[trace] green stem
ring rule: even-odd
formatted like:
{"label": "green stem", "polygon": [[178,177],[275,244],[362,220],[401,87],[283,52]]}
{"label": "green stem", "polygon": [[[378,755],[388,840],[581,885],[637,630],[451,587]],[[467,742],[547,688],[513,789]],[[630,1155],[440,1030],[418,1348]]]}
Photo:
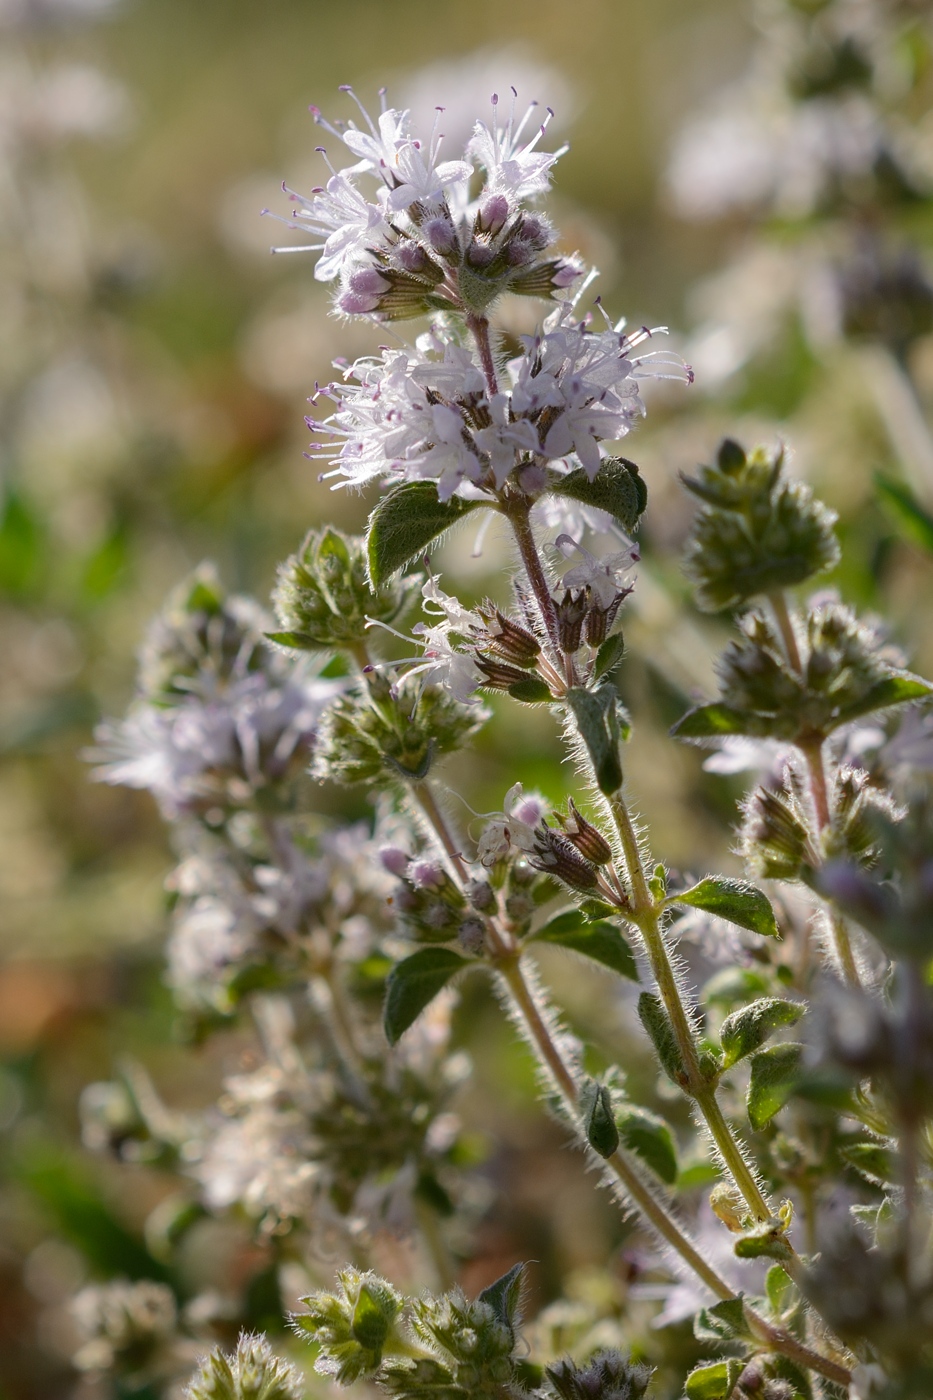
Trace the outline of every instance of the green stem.
{"label": "green stem", "polygon": [[633,899],[632,918],[640,930],[659,991],[670,1019],[688,1081],[687,1088],[700,1110],[723,1161],[756,1220],[763,1222],[773,1218],[773,1212],[761,1191],[750,1167],[723,1114],[714,1090],[703,1075],[699,1061],[694,1032],[682,1001],[661,928],[659,910],[649,890],[631,816],[621,793],[617,793],[609,801],[622,848]]}
{"label": "green stem", "polygon": [[777,591],[767,596],[780,631],[789,663],[798,676],[802,676],[803,672],[802,661],[796,635],[784,593]]}
{"label": "green stem", "polygon": [[[737,1296],[733,1288],[712,1267],[683,1229],[661,1195],[645,1181],[624,1152],[618,1148],[604,1163],[625,1193],[664,1241],[677,1253],[721,1301],[731,1300]],[[497,970],[542,1065],[557,1089],[570,1116],[579,1122],[579,1091],[575,1076],[554,1040],[522,972],[519,955],[514,954],[497,962]],[[852,1375],[846,1367],[804,1345],[782,1329],[774,1327],[746,1304],[745,1316],[753,1333],[768,1347],[783,1354],[805,1368],[814,1370],[838,1384],[848,1386]]]}
{"label": "green stem", "polygon": [[[828,828],[831,822],[827,781],[823,759],[823,739],[816,735],[811,741],[797,743],[807,765],[814,810],[820,835]],[[830,914],[830,923],[836,954],[846,980],[851,986],[860,987],[861,981],[854,955],[847,922],[841,913],[833,907]]]}

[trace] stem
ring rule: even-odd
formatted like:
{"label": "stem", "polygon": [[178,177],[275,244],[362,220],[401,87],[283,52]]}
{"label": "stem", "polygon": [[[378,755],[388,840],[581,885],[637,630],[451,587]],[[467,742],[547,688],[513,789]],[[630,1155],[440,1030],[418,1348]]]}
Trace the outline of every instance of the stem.
{"label": "stem", "polygon": [[522,562],[549,637],[555,648],[559,650],[557,613],[538,553],[530,521],[531,504],[524,498],[513,497],[504,502],[503,509],[511,525]]}
{"label": "stem", "polygon": [[779,591],[768,594],[768,599],[771,606],[780,631],[789,663],[798,676],[803,674],[803,667],[797,639],[793,624],[784,594]]}
{"label": "stem", "polygon": [[773,1212],[761,1191],[750,1167],[723,1114],[714,1089],[704,1077],[699,1063],[694,1032],[683,1004],[661,929],[658,908],[649,891],[636,835],[629,811],[621,794],[617,793],[609,800],[622,848],[633,896],[633,918],[641,932],[657,986],[671,1022],[687,1077],[687,1087],[700,1110],[723,1161],[755,1218],[763,1222],[772,1218]]}
{"label": "stem", "polygon": [[[625,1153],[617,1149],[605,1162],[606,1167],[664,1241],[684,1260],[720,1300],[731,1300],[737,1296],[733,1288],[716,1272],[682,1228],[663,1198],[644,1181]],[[522,972],[518,954],[499,961],[497,968],[517,1014],[523,1024],[543,1066],[553,1080],[570,1115],[578,1121],[578,1089],[575,1077],[554,1040]],[[840,1385],[848,1385],[851,1379],[850,1370],[806,1346],[780,1328],[775,1328],[746,1304],[745,1313],[751,1329],[769,1347],[787,1356],[805,1368],[814,1370]]]}
{"label": "stem", "polygon": [[425,780],[412,784],[412,793],[440,842],[454,869],[461,884],[466,884],[470,877],[458,845],[455,841],[429,784]]}
{"label": "stem", "polygon": [[[817,826],[820,834],[830,825],[831,819],[829,807],[828,788],[823,758],[823,740],[816,736],[812,741],[797,744],[806,761]],[[841,913],[833,909],[830,916],[830,922],[836,955],[847,982],[854,987],[860,987],[861,983],[847,924]]]}
{"label": "stem", "polygon": [[498,390],[497,378],[489,334],[489,321],[484,317],[471,314],[467,316],[466,321],[467,326],[474,338],[479,354],[488,392],[490,396],[497,394]]}

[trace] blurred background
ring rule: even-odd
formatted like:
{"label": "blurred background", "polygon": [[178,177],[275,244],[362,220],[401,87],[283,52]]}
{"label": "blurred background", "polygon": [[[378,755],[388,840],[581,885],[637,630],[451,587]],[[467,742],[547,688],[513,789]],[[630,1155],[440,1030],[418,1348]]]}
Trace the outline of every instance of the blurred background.
{"label": "blurred background", "polygon": [[[173,585],[201,559],[214,559],[227,585],[267,600],[278,563],[317,521],[360,527],[372,502],[321,486],[305,455],[307,398],[336,357],[363,354],[380,341],[376,328],[334,321],[309,257],[270,257],[269,246],[292,238],[259,212],[286,208],[280,181],[301,190],[321,182],[320,137],[307,105],[346,116],[339,83],[426,114],[444,104],[449,153],[497,89],[550,103],[571,150],[558,165],[551,209],[565,245],[603,269],[599,290],[612,315],[673,329],[673,343],[697,368],[693,389],[648,387],[649,419],[624,449],[641,467],[652,493],[622,685],[637,723],[627,771],[661,858],[688,872],[714,858],[729,869],[736,780],[704,773],[701,755],[669,743],[666,728],[713,680],[712,659],[728,628],[693,611],[677,555],[691,513],[676,476],[709,456],[726,430],[746,442],[786,440],[795,466],[839,513],[845,561],[828,585],[883,615],[917,671],[933,671],[933,291],[927,274],[933,223],[928,6],[848,3],[834,54],[798,41],[823,4],[752,6],[744,0],[575,0],[509,7],[487,0],[443,7],[429,0],[0,0],[0,1102],[0,1398],[105,1394],[75,1372],[64,1304],[88,1277],[162,1277],[143,1225],[167,1189],[156,1170],[117,1171],[81,1148],[77,1096],[128,1053],[147,1065],[165,1098],[180,1108],[204,1103],[242,1049],[234,1031],[197,1051],[182,1043],[161,974],[169,845],[149,796],[92,784],[82,755],[97,719],[127,706],[142,628]],[[474,1116],[489,1137],[480,1154],[499,1194],[478,1232],[470,1287],[525,1255],[537,1258],[539,1304],[571,1279],[570,1294],[625,1288],[624,1231],[535,1106],[531,1071],[479,995],[460,1017],[479,1062]],[[458,778],[477,811],[495,809],[516,779],[557,799],[566,786],[547,719],[505,703]],[[504,589],[510,557],[491,534],[479,559],[467,533],[444,548],[438,566],[477,594]],[[614,1025],[617,993],[596,973],[574,972],[560,987],[572,1018]],[[268,1261],[244,1229],[216,1244],[211,1267],[261,1281]],[[621,1251],[611,1283],[600,1271],[610,1250]],[[365,816],[365,801],[351,794],[342,811]]]}

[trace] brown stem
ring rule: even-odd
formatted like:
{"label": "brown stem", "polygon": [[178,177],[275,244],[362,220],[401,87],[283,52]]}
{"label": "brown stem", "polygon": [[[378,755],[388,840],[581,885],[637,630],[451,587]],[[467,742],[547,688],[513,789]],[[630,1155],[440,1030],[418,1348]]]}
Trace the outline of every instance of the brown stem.
{"label": "brown stem", "polygon": [[491,346],[489,332],[489,322],[484,316],[468,315],[466,319],[467,326],[474,338],[479,354],[488,392],[490,396],[497,394],[498,390],[496,371]]}
{"label": "brown stem", "polygon": [[503,504],[503,510],[512,528],[523,566],[536,600],[541,617],[553,646],[559,651],[557,613],[548,582],[541,563],[530,522],[531,502],[522,497],[510,497]]}
{"label": "brown stem", "polygon": [[799,675],[803,674],[802,662],[796,635],[791,617],[784,594],[779,591],[767,595],[782,637],[788,661],[794,671]]}

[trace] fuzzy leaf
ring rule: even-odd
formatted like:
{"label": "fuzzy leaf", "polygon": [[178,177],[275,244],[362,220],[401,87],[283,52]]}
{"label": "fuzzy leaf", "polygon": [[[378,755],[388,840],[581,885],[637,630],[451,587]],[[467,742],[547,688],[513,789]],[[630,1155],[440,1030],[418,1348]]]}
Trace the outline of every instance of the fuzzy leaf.
{"label": "fuzzy leaf", "polygon": [[595,477],[591,480],[583,468],[579,468],[564,476],[551,476],[548,487],[551,492],[608,512],[629,532],[635,529],[647,503],[647,487],[636,465],[626,459],[607,457],[600,465]]}
{"label": "fuzzy leaf", "polygon": [[525,703],[551,703],[553,699],[550,689],[543,680],[535,677],[529,677],[524,680],[516,682],[508,687],[508,694],[514,698]]}
{"label": "fuzzy leaf", "polygon": [[622,658],[624,651],[624,638],[622,632],[617,632],[606,639],[599,648],[596,656],[594,670],[594,677],[598,679],[612,671]]}
{"label": "fuzzy leaf", "polygon": [[671,734],[681,739],[697,739],[712,738],[728,735],[744,735],[748,733],[749,720],[743,713],[734,709],[723,703],[717,702],[691,709],[671,728]]}
{"label": "fuzzy leaf", "polygon": [[780,1044],[758,1052],[752,1056],[747,1102],[749,1120],[755,1130],[763,1130],[792,1094],[797,1081],[803,1047],[796,1043]]}
{"label": "fuzzy leaf", "polygon": [[441,947],[433,947],[419,950],[396,965],[388,978],[384,1014],[384,1029],[390,1045],[395,1045],[401,1036],[456,973],[469,966],[468,961],[451,950]]}
{"label": "fuzzy leaf", "polygon": [[734,1357],[698,1367],[687,1377],[685,1389],[688,1400],[727,1400],[733,1393],[737,1382],[745,1365],[743,1360]]}
{"label": "fuzzy leaf", "polygon": [[369,576],[373,587],[377,587],[415,558],[434,540],[472,511],[488,503],[481,501],[468,501],[456,496],[445,502],[439,501],[436,482],[416,481],[397,486],[384,497],[370,515],[367,533],[367,552]]}
{"label": "fuzzy leaf", "polygon": [[891,1184],[897,1180],[897,1172],[888,1147],[879,1142],[859,1142],[840,1149],[840,1156],[873,1185],[884,1187]]}
{"label": "fuzzy leaf", "polygon": [[615,1120],[609,1089],[591,1078],[584,1084],[579,1097],[579,1108],[588,1144],[602,1158],[610,1158],[619,1146],[620,1136]]}
{"label": "fuzzy leaf", "polygon": [[518,1322],[523,1281],[526,1267],[524,1263],[517,1263],[507,1273],[479,1293],[477,1301],[491,1307],[498,1322],[513,1332]]}
{"label": "fuzzy leaf", "polygon": [[780,1264],[775,1264],[768,1271],[765,1282],[765,1292],[772,1311],[776,1318],[781,1318],[786,1310],[793,1304],[799,1301],[799,1296],[791,1279]]}
{"label": "fuzzy leaf", "polygon": [[318,650],[327,649],[325,644],[319,642],[314,638],[307,634],[296,631],[276,631],[264,633],[265,637],[276,645],[292,649],[309,650]]}
{"label": "fuzzy leaf", "polygon": [[710,1307],[701,1309],[694,1319],[694,1334],[698,1341],[714,1343],[718,1342],[750,1339],[751,1335],[745,1318],[743,1298],[739,1296],[718,1303]]}
{"label": "fuzzy leaf", "polygon": [[688,1079],[672,1024],[662,1003],[656,995],[645,992],[639,998],[637,1009],[639,1017],[654,1047],[662,1067],[674,1083],[683,1088],[687,1085]]}
{"label": "fuzzy leaf", "polygon": [[690,889],[670,897],[669,902],[689,905],[764,936],[777,938],[779,934],[770,901],[756,886],[746,881],[723,876],[712,876],[706,878]]}
{"label": "fuzzy leaf", "polygon": [[587,922],[584,915],[576,910],[570,910],[553,918],[531,937],[531,941],[553,943],[583,955],[634,981],[639,981],[634,957],[627,942],[613,925],[605,922]]}
{"label": "fuzzy leaf", "polygon": [[723,1023],[720,1034],[720,1038],[724,1054],[723,1068],[727,1069],[741,1059],[758,1050],[775,1030],[782,1026],[794,1024],[805,1011],[804,1004],[767,996],[732,1013]]}
{"label": "fuzzy leaf", "polygon": [[840,711],[834,723],[834,728],[861,716],[888,708],[895,705],[928,697],[933,691],[933,687],[927,682],[919,678],[904,674],[890,676],[874,684],[860,700]]}
{"label": "fuzzy leaf", "polygon": [[573,713],[577,728],[589,754],[599,788],[606,796],[616,792],[622,784],[623,778],[619,749],[621,738],[618,694],[613,683],[607,680],[594,690],[575,687],[566,691],[565,702]]}
{"label": "fuzzy leaf", "polygon": [[387,1315],[380,1292],[371,1288],[365,1281],[361,1284],[358,1298],[353,1313],[351,1327],[354,1338],[364,1347],[376,1355],[377,1363],[390,1330],[393,1318],[391,1313]]}
{"label": "fuzzy leaf", "polygon": [[645,1108],[632,1104],[626,1104],[616,1112],[616,1122],[620,1139],[627,1149],[634,1152],[666,1183],[672,1185],[678,1177],[678,1164],[674,1140],[669,1126],[662,1118]]}
{"label": "fuzzy leaf", "polygon": [[786,1260],[792,1258],[792,1251],[785,1237],[783,1228],[779,1225],[770,1225],[766,1223],[742,1233],[735,1239],[734,1252],[738,1258],[767,1258]]}

